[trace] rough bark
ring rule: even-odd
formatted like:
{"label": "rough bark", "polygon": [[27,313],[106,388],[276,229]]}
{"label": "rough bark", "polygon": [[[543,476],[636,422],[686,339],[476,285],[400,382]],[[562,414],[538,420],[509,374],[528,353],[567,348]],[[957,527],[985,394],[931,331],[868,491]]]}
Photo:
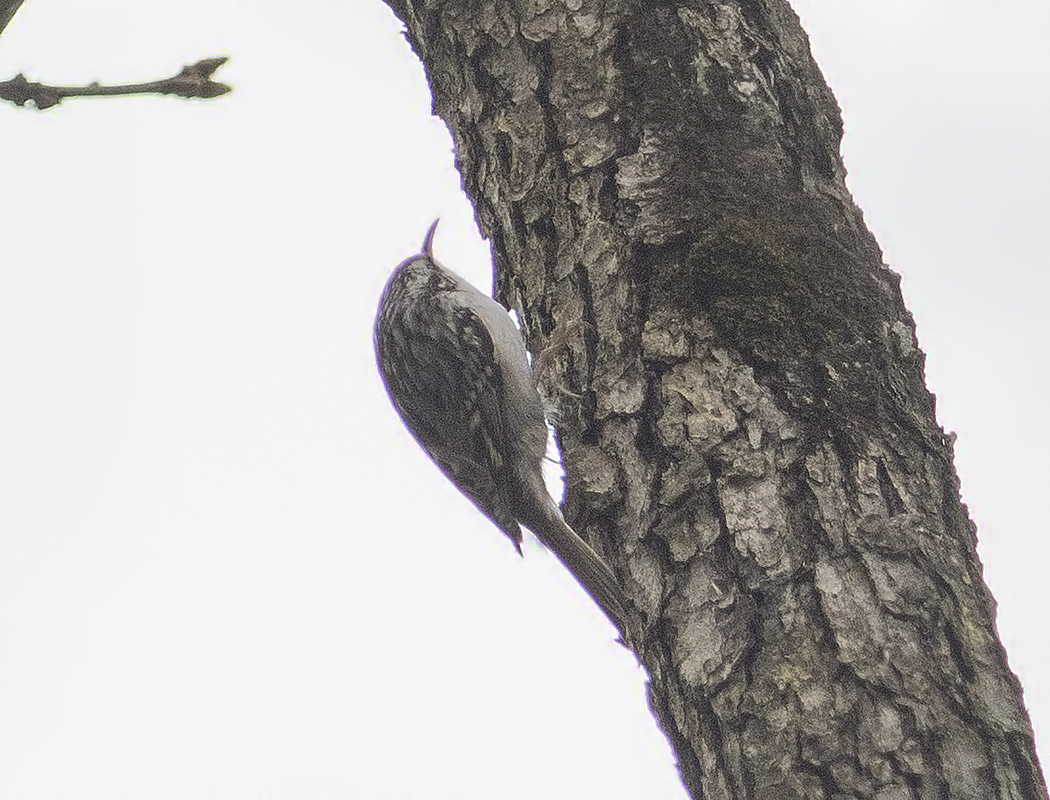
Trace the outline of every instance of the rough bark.
{"label": "rough bark", "polygon": [[1035,799],[1047,797],[1018,683],[1007,666],[975,547],[975,530],[960,499],[950,442],[936,422],[911,319],[898,286],[843,182],[840,112],[813,60],[798,19],[784,0],[648,2],[625,0],[389,0],[426,68],[437,111],[452,131],[463,182],[494,251],[497,297],[521,313],[533,353],[544,353],[544,376],[559,413],[557,428],[567,474],[566,516],[618,572],[630,600],[632,640],[651,677],[651,706],[676,751],[684,783],[695,798]]}

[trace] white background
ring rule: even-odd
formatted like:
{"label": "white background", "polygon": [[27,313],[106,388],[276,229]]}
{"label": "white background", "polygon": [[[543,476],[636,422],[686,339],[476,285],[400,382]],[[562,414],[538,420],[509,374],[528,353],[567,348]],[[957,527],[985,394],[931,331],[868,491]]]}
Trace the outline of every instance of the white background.
{"label": "white background", "polygon": [[[122,82],[159,78],[200,57],[229,54],[233,60],[215,76],[236,86],[234,94],[210,103],[165,98],[74,100],[46,113],[0,106],[0,797],[6,800],[116,798],[682,798],[670,750],[646,710],[643,673],[613,640],[613,630],[551,558],[531,545],[523,562],[418,451],[392,412],[374,370],[370,329],[377,297],[393,265],[416,250],[428,223],[440,215],[437,256],[482,286],[491,284],[488,257],[453,169],[450,138],[430,107],[421,69],[380,0],[181,0],[28,0],[0,41],[0,80],[20,72],[51,83]],[[1046,491],[1050,386],[1046,331],[1050,76],[1045,55],[1048,3],[927,0],[808,0],[797,2],[820,62],[844,109],[849,182],[892,267],[902,273],[945,428],[958,432],[958,463],[1011,663],[1022,679],[1038,733],[1050,737]]]}

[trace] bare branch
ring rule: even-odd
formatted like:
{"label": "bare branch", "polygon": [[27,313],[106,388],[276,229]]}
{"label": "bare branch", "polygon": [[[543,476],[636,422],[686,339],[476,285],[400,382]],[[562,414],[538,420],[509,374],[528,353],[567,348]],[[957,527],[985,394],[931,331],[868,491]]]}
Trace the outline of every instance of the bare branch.
{"label": "bare branch", "polygon": [[82,87],[51,86],[36,82],[29,82],[22,73],[7,81],[0,82],[0,98],[22,107],[31,100],[38,109],[43,110],[57,105],[66,97],[78,97],[147,94],[172,94],[187,98],[211,99],[232,91],[230,86],[210,80],[213,73],[227,61],[227,56],[205,59],[185,67],[176,75],[161,80],[145,83],[103,86],[96,82]]}

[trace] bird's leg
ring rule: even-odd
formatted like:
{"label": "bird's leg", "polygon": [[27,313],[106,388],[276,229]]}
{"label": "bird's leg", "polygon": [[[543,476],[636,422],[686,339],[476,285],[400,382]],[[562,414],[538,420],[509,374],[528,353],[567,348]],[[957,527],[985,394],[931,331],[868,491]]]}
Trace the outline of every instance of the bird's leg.
{"label": "bird's leg", "polygon": [[582,336],[583,328],[588,324],[578,319],[560,321],[549,336],[546,345],[533,361],[533,372],[538,385],[552,401],[557,396],[566,396],[576,400],[581,400],[583,396],[568,389],[559,377],[564,374],[564,370],[559,368],[559,359],[567,353],[572,354],[572,342]]}

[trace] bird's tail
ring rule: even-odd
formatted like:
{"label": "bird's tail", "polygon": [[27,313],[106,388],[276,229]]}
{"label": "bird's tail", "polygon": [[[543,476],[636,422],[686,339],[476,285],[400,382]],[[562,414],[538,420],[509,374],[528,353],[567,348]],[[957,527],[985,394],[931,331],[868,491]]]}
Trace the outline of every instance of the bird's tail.
{"label": "bird's tail", "polygon": [[552,501],[542,520],[534,526],[527,521],[523,521],[544,545],[551,549],[598,604],[617,628],[624,644],[628,644],[624,598],[620,584],[606,563],[594,551],[564,520]]}

